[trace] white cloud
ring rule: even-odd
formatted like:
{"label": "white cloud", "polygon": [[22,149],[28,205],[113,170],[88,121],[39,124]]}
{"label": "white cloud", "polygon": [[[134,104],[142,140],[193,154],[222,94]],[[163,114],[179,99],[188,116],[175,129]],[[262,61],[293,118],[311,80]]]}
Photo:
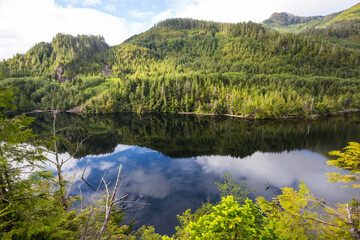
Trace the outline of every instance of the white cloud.
{"label": "white cloud", "polygon": [[137,18],[145,18],[150,16],[154,14],[153,12],[143,12],[135,10],[130,10],[129,13],[130,14],[134,17]]}
{"label": "white cloud", "polygon": [[101,0],[66,0],[64,1],[68,3],[68,7],[69,5],[72,6],[76,5],[89,6],[93,6],[102,4]]}
{"label": "white cloud", "polygon": [[152,19],[152,24],[157,23],[164,20],[171,18],[175,16],[174,10],[170,9],[167,10],[162,12],[158,14]]}
{"label": "white cloud", "polygon": [[143,170],[138,170],[133,172],[128,176],[126,181],[129,183],[129,188],[133,191],[131,192],[136,192],[140,194],[141,195],[150,197],[163,199],[165,197],[169,194],[170,190],[170,186],[167,180],[164,176],[160,174],[152,173],[151,174],[147,173]]}
{"label": "white cloud", "polygon": [[[197,157],[196,162],[201,165],[205,173],[213,173],[219,176],[222,176],[229,172],[233,178],[244,177],[250,186],[258,186],[257,192],[260,195],[266,194],[264,188],[267,180],[271,186],[278,188],[300,184],[299,180],[303,180],[316,196],[321,197],[333,202],[340,200],[345,201],[351,199],[352,195],[348,192],[340,187],[342,185],[327,182],[327,177],[324,173],[333,171],[336,169],[327,167],[325,163],[327,160],[324,156],[308,151],[291,151],[293,152],[273,153],[263,153],[257,152],[250,156],[243,159],[237,158],[219,156],[203,157]],[[339,171],[343,174],[347,172],[343,170]]]}
{"label": "white cloud", "polygon": [[101,3],[101,1],[99,0],[85,0],[81,1],[82,5],[85,6],[100,5]]}
{"label": "white cloud", "polygon": [[116,5],[111,4],[107,4],[105,7],[105,10],[112,12],[115,12],[117,10],[115,6]]}
{"label": "white cloud", "polygon": [[116,162],[112,162],[102,161],[99,163],[99,169],[102,170],[106,170],[111,168],[115,166]]}
{"label": "white cloud", "polygon": [[[58,154],[58,157],[60,161],[62,161],[66,162],[62,167],[63,172],[64,171],[67,171],[73,169],[77,167],[77,159],[73,158],[67,151],[66,153],[62,153]],[[56,156],[52,153],[47,153],[49,154],[45,154],[45,157],[51,161],[54,162],[56,162]],[[48,169],[55,171],[56,171],[56,166],[53,164],[47,161]]]}
{"label": "white cloud", "polygon": [[101,158],[102,158],[113,155],[114,153],[118,153],[124,151],[136,148],[136,146],[127,145],[119,144],[115,147],[114,152],[103,154],[93,155],[89,155],[86,157]]}
{"label": "white cloud", "polygon": [[176,13],[176,17],[187,17],[191,18],[224,22],[235,22],[250,21],[260,22],[268,18],[273,12],[288,12],[293,14],[302,16],[325,15],[348,8],[358,3],[358,0],[327,0],[325,5],[323,0],[271,0],[273,1],[265,0],[254,0],[250,1],[246,0],[196,0],[189,5]]}
{"label": "white cloud", "polygon": [[[58,154],[58,157],[60,161],[65,161],[65,162],[64,166],[63,164],[61,169],[63,175],[65,179],[69,180],[74,183],[80,180],[84,169],[84,167],[79,167],[79,163],[85,160],[83,159],[79,159],[73,158],[67,151],[66,153],[62,153]],[[49,161],[45,161],[45,166],[44,164],[45,169],[52,171],[55,173],[57,169],[55,165]],[[45,157],[53,162],[56,162],[56,158],[54,154],[50,153],[46,154],[45,153]],[[86,178],[90,175],[92,170],[92,166],[88,166],[84,175],[84,178]]]}
{"label": "white cloud", "polygon": [[[185,17],[224,22],[238,22],[251,20],[256,22],[260,22],[268,17],[274,12],[280,12],[284,11],[303,16],[324,15],[339,11],[350,7],[358,3],[358,0],[327,0],[325,5],[323,0],[224,0],[173,0],[170,7],[161,12],[146,12],[136,9],[130,13],[140,19],[148,19],[143,22],[112,16],[99,11],[87,8],[76,8],[77,6],[88,7],[94,7],[113,13],[118,12],[117,7],[121,6],[125,8],[133,0],[65,0],[68,6],[66,9],[56,5],[55,0],[0,0],[0,60],[12,57],[15,53],[23,53],[37,43],[43,41],[50,42],[53,36],[60,32],[76,35],[81,34],[87,34],[102,35],[110,45],[116,45],[135,34],[146,30],[162,20],[175,17]],[[146,4],[153,5],[151,1],[143,1],[139,6]],[[157,16],[151,18],[152,13]]]}
{"label": "white cloud", "polygon": [[37,43],[43,41],[50,42],[55,35],[60,32],[74,35],[81,34],[85,34],[102,35],[110,45],[116,45],[136,33],[130,29],[126,20],[91,9],[69,8],[62,8],[56,5],[53,0],[35,0],[31,1],[23,0],[0,0],[0,32],[2,33],[0,37],[0,59],[8,58],[17,53],[24,53],[31,47]]}

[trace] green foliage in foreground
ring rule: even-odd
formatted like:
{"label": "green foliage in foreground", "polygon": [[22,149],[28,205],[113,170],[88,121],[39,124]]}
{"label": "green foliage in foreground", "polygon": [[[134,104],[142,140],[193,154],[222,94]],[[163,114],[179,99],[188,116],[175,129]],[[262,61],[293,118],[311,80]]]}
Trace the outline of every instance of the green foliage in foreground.
{"label": "green foliage in foreground", "polygon": [[[288,187],[282,188],[282,194],[275,197],[272,202],[267,202],[263,197],[258,197],[255,204],[251,200],[247,198],[239,203],[235,198],[242,199],[247,196],[242,195],[244,189],[239,185],[240,191],[232,191],[233,195],[224,196],[219,203],[215,204],[206,203],[192,215],[189,209],[182,215],[178,217],[182,226],[176,228],[177,232],[173,237],[163,236],[147,231],[149,239],[245,239],[360,239],[360,234],[359,227],[360,207],[358,199],[354,199],[348,203],[344,204],[339,203],[334,205],[327,204],[325,200],[316,198],[302,181],[298,190]],[[350,146],[346,148],[345,155],[360,151],[360,145],[355,143],[350,143]],[[232,189],[226,186],[229,185],[233,186],[234,182],[227,174],[224,184],[219,184],[219,189]],[[341,155],[340,159],[328,162],[329,165],[335,165],[335,163],[347,163],[347,159]],[[358,154],[352,155],[348,162],[352,162],[356,161],[359,165],[360,159]],[[351,180],[357,182],[360,173],[356,172],[356,178]],[[339,167],[348,169],[347,165],[343,164]],[[342,179],[333,179],[334,182],[342,181]],[[335,152],[337,156],[341,152]]]}
{"label": "green foliage in foreground", "polygon": [[219,191],[222,198],[226,198],[230,195],[233,199],[233,200],[241,204],[245,203],[246,196],[250,194],[255,192],[255,189],[250,189],[245,187],[245,181],[240,181],[242,182],[238,183],[233,179],[229,177],[231,176],[227,173],[224,177],[224,181],[223,183],[219,182],[215,182],[216,185]]}
{"label": "green foliage in foreground", "polygon": [[348,146],[345,148],[345,152],[336,151],[332,151],[329,153],[331,156],[335,156],[339,157],[335,160],[328,161],[328,164],[335,167],[348,170],[352,173],[349,175],[342,175],[338,173],[327,173],[328,178],[329,176],[329,181],[334,182],[339,182],[352,183],[347,187],[360,188],[360,175],[359,177],[360,171],[360,167],[359,163],[360,155],[360,144],[355,142],[350,142]]}
{"label": "green foliage in foreground", "polygon": [[[71,210],[63,205],[61,197],[66,195],[53,173],[44,170],[41,163],[50,161],[43,156],[43,147],[37,147],[36,142],[32,141],[34,136],[28,126],[34,120],[23,115],[8,119],[3,113],[6,109],[15,108],[12,104],[13,89],[5,88],[0,88],[0,212],[0,239],[120,239],[133,239],[131,226],[121,225],[123,215],[118,211],[114,211],[105,233],[100,236],[99,232],[104,220],[104,214],[105,201],[100,201],[82,209]],[[69,204],[77,199],[66,197]]]}
{"label": "green foliage in foreground", "polygon": [[261,213],[256,205],[249,199],[245,200],[244,204],[240,205],[237,201],[235,201],[233,196],[226,196],[228,197],[223,197],[220,203],[212,207],[207,214],[202,215],[196,222],[191,221],[183,230],[184,234],[185,235],[177,239],[276,239],[272,229],[267,228],[264,223]]}
{"label": "green foliage in foreground", "polygon": [[[120,209],[114,208],[105,232],[100,234],[105,218],[105,207],[110,203],[103,200],[81,209],[71,210],[63,204],[61,198],[66,195],[53,174],[44,170],[39,163],[48,160],[42,156],[44,149],[39,147],[33,142],[31,147],[24,142],[28,142],[34,137],[28,127],[32,119],[22,116],[9,119],[1,113],[0,118],[0,198],[0,239],[7,239],[215,239],[350,239],[360,239],[360,206],[357,198],[346,204],[329,205],[322,199],[316,198],[303,182],[297,191],[291,188],[282,188],[282,194],[275,197],[273,201],[269,202],[260,197],[254,202],[245,196],[252,191],[244,189],[244,183],[238,184],[226,174],[223,183],[217,183],[222,196],[221,202],[214,204],[206,203],[192,214],[190,209],[179,217],[180,224],[175,235],[171,237],[158,235],[152,227],[143,227],[134,233],[131,225],[122,225],[123,215]],[[336,151],[332,154],[340,157],[327,163],[331,165],[352,170],[352,177],[337,175],[329,180],[336,182],[343,181],[357,183],[359,179],[358,167],[360,160],[360,144],[350,143],[343,153]],[[15,107],[11,104],[13,93],[12,89],[0,88],[0,107],[2,111]],[[77,200],[67,197],[69,203]],[[31,175],[25,176],[25,172]]]}

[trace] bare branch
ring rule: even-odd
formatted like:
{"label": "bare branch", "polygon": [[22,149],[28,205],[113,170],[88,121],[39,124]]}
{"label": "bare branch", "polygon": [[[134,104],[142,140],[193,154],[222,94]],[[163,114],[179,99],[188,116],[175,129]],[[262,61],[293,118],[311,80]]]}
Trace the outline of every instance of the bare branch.
{"label": "bare branch", "polygon": [[62,161],[63,164],[67,162],[71,159],[74,158],[74,157],[78,152],[81,148],[83,143],[84,142],[92,135],[88,135],[88,136],[80,141],[80,143],[77,143],[77,146],[74,152],[71,156],[66,159]]}
{"label": "bare branch", "polygon": [[100,231],[98,238],[99,239],[100,239],[104,232],[110,219],[112,208],[116,203],[122,200],[128,196],[129,195],[126,195],[118,199],[115,199],[116,193],[118,189],[120,176],[121,175],[122,165],[122,163],[119,168],[119,169],[115,185],[110,202],[109,201],[109,193],[107,185],[104,179],[102,179],[105,185],[106,190],[107,194],[106,201],[106,206],[105,219]]}
{"label": "bare branch", "polygon": [[96,192],[98,191],[93,187],[84,179],[84,175],[88,165],[90,161],[90,159],[88,159],[87,163],[84,168],[81,178],[88,186]]}
{"label": "bare branch", "polygon": [[83,178],[87,167],[90,161],[90,159],[88,159],[87,163],[84,168],[81,178]]}
{"label": "bare branch", "polygon": [[56,162],[53,161],[49,159],[47,161],[55,165],[56,165]]}
{"label": "bare branch", "polygon": [[106,217],[104,218],[106,219],[108,218],[109,204],[109,196],[110,196],[108,187],[103,177],[102,180],[105,186],[106,192],[105,208]]}
{"label": "bare branch", "polygon": [[350,232],[350,229],[340,226],[330,223],[324,221],[316,218],[306,216],[302,216],[297,214],[290,213],[284,210],[285,209],[281,209],[279,210],[285,213],[296,217],[303,218],[309,220],[310,220],[321,223],[325,225],[331,226],[333,227],[342,229]]}
{"label": "bare branch", "polygon": [[331,211],[332,213],[333,211],[333,215],[334,215],[343,221],[344,221],[348,220],[341,214],[331,207],[330,207],[322,202],[323,201],[318,200],[316,197],[315,198],[311,192],[310,195],[313,198],[315,202],[319,204],[323,207]]}
{"label": "bare branch", "polygon": [[128,197],[128,194],[124,195],[123,197],[119,198],[114,201],[113,200],[113,204],[115,204],[124,199]]}
{"label": "bare branch", "polygon": [[[86,237],[88,229],[92,216],[94,213],[94,211],[91,211],[89,215],[84,228],[84,232],[81,237],[81,239],[86,239]],[[89,207],[90,208],[92,208],[94,202],[96,198],[96,194],[98,193],[101,186],[101,181],[100,184],[98,186],[97,190],[95,190],[95,193],[93,197],[90,202]],[[87,183],[83,178],[84,173],[87,166],[86,165],[83,173],[82,178],[86,183]],[[89,186],[91,187],[90,184]]]}
{"label": "bare branch", "polygon": [[71,183],[67,192],[66,192],[65,196],[66,198],[69,194],[73,186],[75,177],[77,172],[77,169],[73,175],[71,182]]}
{"label": "bare branch", "polygon": [[112,199],[111,197],[111,202],[112,202],[114,201],[118,186],[121,173],[122,167],[122,163],[119,168],[118,174],[115,186],[113,192]]}
{"label": "bare branch", "polygon": [[348,216],[347,216],[350,221],[352,218],[349,206],[348,202],[346,205],[346,210],[348,214]]}
{"label": "bare branch", "polygon": [[75,122],[68,126],[57,130],[55,131],[57,132],[64,131],[62,130],[68,129],[77,124],[78,120],[75,121]]}

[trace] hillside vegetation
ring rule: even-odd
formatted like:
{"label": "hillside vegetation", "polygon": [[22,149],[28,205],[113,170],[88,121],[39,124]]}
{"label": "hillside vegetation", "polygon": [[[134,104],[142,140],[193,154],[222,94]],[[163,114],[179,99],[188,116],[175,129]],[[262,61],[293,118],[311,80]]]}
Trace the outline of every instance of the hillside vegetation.
{"label": "hillside vegetation", "polygon": [[[58,148],[61,142],[77,141],[76,153],[79,148],[79,140],[71,137],[67,129],[62,128],[56,131],[55,124],[56,113],[53,117],[53,134],[47,142],[50,150],[46,151],[43,147],[37,147],[34,135],[28,126],[34,119],[22,115],[8,120],[3,110],[15,108],[11,103],[13,94],[10,88],[0,88],[0,109],[1,147],[0,156],[1,162],[0,181],[1,185],[0,218],[0,239],[7,239],[160,239],[275,239],[359,239],[359,201],[355,198],[346,203],[332,204],[322,198],[317,198],[302,182],[297,190],[290,187],[283,187],[270,202],[261,196],[254,201],[247,197],[256,189],[246,189],[244,181],[238,183],[226,173],[223,182],[216,182],[221,200],[213,203],[206,202],[194,212],[189,209],[177,216],[179,221],[176,232],[171,236],[156,234],[153,226],[143,226],[136,230],[134,228],[135,220],[126,225],[124,215],[126,211],[127,194],[117,198],[117,193],[122,164],[120,164],[116,182],[114,187],[103,179],[104,187],[100,185],[89,202],[83,201],[88,195],[69,196],[67,189],[72,180],[66,181],[63,164],[69,161],[59,157]],[[359,163],[360,159],[360,143],[351,142],[343,151],[333,151],[329,153],[337,159],[327,161],[327,165],[350,170],[346,176],[336,172],[327,173],[330,182],[342,182],[354,190],[359,187],[360,177]],[[46,169],[44,164],[58,168],[55,173]],[[56,161],[46,158],[46,154],[53,154]],[[97,133],[101,133],[105,125],[98,127]],[[114,189],[110,195],[108,185]],[[74,125],[70,123],[71,133]],[[121,132],[128,129],[117,129]],[[64,139],[64,133],[69,140]],[[77,133],[83,132],[78,128]],[[145,128],[139,132],[148,130]]]}
{"label": "hillside vegetation", "polygon": [[290,32],[299,33],[305,30],[314,29],[331,28],[335,28],[339,25],[343,24],[344,21],[349,23],[354,22],[358,22],[360,19],[360,3],[348,9],[341,12],[335,13],[325,16],[304,17],[292,15],[293,14],[283,12],[279,13],[275,13],[271,15],[269,19],[262,22],[267,28],[282,32]]}
{"label": "hillside vegetation", "polygon": [[43,109],[58,109],[65,110],[74,109],[90,113],[127,112],[190,112],[240,115],[246,117],[265,118],[297,116],[308,116],[314,114],[326,114],[346,109],[356,109],[360,108],[359,78],[360,74],[359,57],[359,19],[342,21],[348,16],[355,16],[359,4],[335,17],[324,17],[302,18],[294,16],[288,18],[284,27],[300,24],[310,24],[330,18],[335,20],[329,27],[308,29],[300,34],[284,33],[268,30],[269,26],[249,22],[245,23],[229,24],[189,19],[170,19],[159,23],[148,31],[132,37],[120,45],[109,47],[101,36],[74,36],[58,34],[51,43],[39,43],[23,55],[18,54],[11,59],[0,62],[0,70],[5,78],[0,84],[18,87],[22,92],[17,95],[17,105],[20,110]]}

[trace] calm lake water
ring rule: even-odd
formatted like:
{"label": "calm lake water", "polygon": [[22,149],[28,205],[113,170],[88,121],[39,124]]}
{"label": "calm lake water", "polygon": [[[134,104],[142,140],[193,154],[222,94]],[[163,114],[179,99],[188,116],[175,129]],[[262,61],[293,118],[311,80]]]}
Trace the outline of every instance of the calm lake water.
{"label": "calm lake water", "polygon": [[[269,200],[276,194],[280,193],[279,188],[287,186],[297,187],[302,179],[316,196],[325,198],[329,203],[343,202],[358,196],[353,190],[341,188],[339,184],[328,183],[325,173],[336,170],[326,166],[325,162],[329,159],[327,153],[332,150],[340,150],[351,141],[360,142],[360,114],[314,120],[278,120],[256,121],[216,116],[174,115],[169,114],[151,115],[121,114],[101,116],[81,116],[63,113],[58,115],[56,124],[61,142],[60,150],[64,159],[76,149],[76,143],[90,135],[74,158],[63,167],[68,177],[76,174],[71,193],[90,199],[95,192],[79,178],[86,164],[90,160],[85,177],[90,185],[98,188],[102,177],[114,184],[119,165],[123,165],[121,189],[119,195],[129,194],[127,206],[127,221],[136,220],[138,225],[153,225],[158,233],[171,234],[175,231],[174,227],[178,224],[176,216],[189,208],[194,210],[209,198],[212,203],[218,201],[219,197],[215,182],[221,181],[226,173],[236,180],[245,180],[248,188],[256,188],[256,193],[249,197],[254,198],[262,196]],[[52,124],[52,114],[44,113],[35,115],[37,119],[33,125],[34,132],[44,138],[50,135]],[[267,181],[272,187],[265,191]]]}

